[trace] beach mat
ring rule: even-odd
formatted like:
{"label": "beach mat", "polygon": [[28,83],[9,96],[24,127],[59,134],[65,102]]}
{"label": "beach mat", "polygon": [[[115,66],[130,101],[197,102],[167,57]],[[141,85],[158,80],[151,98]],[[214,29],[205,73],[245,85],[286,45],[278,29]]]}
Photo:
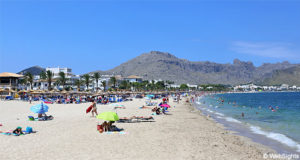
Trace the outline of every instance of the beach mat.
{"label": "beach mat", "polygon": [[126,132],[122,131],[118,132],[116,131],[112,132],[114,131],[110,131],[108,132],[104,132],[102,133],[109,134],[121,134],[119,135],[129,134]]}

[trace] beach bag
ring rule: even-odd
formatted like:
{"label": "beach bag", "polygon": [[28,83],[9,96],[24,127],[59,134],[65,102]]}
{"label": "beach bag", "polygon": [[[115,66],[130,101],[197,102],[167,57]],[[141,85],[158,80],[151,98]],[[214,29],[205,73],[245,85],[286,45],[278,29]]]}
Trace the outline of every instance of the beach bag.
{"label": "beach bag", "polygon": [[28,116],[28,117],[30,121],[34,121],[34,117],[32,116]]}
{"label": "beach bag", "polygon": [[33,131],[32,127],[27,127],[26,130],[27,133],[32,133]]}
{"label": "beach bag", "polygon": [[97,125],[97,129],[101,134],[103,131],[103,126],[101,125]]}

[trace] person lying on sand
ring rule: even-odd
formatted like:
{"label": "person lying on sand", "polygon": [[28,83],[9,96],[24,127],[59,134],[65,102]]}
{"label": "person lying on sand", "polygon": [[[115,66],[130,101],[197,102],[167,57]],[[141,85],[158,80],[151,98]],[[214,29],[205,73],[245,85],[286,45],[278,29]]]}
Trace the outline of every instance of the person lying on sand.
{"label": "person lying on sand", "polygon": [[118,106],[114,107],[114,109],[119,109],[117,108],[122,109],[126,109],[126,107],[125,107]]}
{"label": "person lying on sand", "polygon": [[138,108],[142,109],[152,109],[152,107],[151,107],[150,107],[143,106]]}
{"label": "person lying on sand", "polygon": [[14,134],[18,135],[25,134],[22,132],[22,128],[21,127],[17,127],[13,132]]}
{"label": "person lying on sand", "polygon": [[160,108],[156,107],[155,106],[152,110],[152,112],[155,112],[158,116],[160,113]]}

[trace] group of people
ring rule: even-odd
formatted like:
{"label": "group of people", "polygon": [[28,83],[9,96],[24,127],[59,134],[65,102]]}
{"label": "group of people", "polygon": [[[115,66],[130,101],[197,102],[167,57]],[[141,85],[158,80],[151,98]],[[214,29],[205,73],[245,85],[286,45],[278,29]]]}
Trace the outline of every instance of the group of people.
{"label": "group of people", "polygon": [[113,126],[114,121],[110,121],[108,122],[104,121],[101,125],[97,125],[97,129],[99,132],[100,133],[112,131],[120,131],[120,129],[118,129],[114,124]]}

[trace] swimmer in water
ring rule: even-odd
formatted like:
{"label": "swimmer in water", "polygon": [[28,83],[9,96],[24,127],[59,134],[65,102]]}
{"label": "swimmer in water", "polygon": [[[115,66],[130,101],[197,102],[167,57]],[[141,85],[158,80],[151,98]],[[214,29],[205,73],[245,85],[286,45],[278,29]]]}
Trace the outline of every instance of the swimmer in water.
{"label": "swimmer in water", "polygon": [[242,112],[241,116],[244,118],[244,113]]}

